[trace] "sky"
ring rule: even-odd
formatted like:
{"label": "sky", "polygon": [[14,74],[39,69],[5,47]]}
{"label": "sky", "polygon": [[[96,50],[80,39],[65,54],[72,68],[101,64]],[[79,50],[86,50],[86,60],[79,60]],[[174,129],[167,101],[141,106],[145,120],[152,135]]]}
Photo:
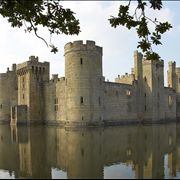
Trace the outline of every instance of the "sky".
{"label": "sky", "polygon": [[[86,40],[92,40],[96,42],[96,45],[103,47],[103,74],[107,80],[114,81],[115,77],[126,73],[130,73],[133,66],[133,54],[137,47],[138,38],[136,34],[135,30],[129,30],[124,27],[118,27],[115,29],[111,27],[108,20],[111,15],[116,16],[118,13],[119,5],[123,3],[127,4],[127,2],[113,1],[62,1],[62,6],[69,8],[76,13],[74,16],[80,20],[81,32],[78,36],[54,35],[52,41],[57,47],[58,45],[59,52],[55,54],[51,53],[43,41],[39,39],[32,33],[25,33],[23,28],[12,28],[5,18],[0,17],[0,73],[6,72],[7,67],[10,67],[14,63],[18,64],[28,60],[31,55],[38,56],[40,61],[50,61],[50,70],[51,74],[59,74],[59,77],[64,76],[64,45],[69,42],[72,42],[76,40],[83,40],[85,44]],[[180,67],[180,14],[179,10],[180,8],[180,2],[176,1],[163,1],[163,9],[160,11],[153,12],[149,9],[147,9],[148,16],[152,18],[157,17],[158,20],[163,21],[169,21],[174,28],[161,37],[163,45],[158,47],[154,47],[154,50],[159,53],[161,57],[165,62],[165,81],[166,81],[168,61],[176,61],[178,67]],[[49,41],[49,32],[39,27],[39,34],[44,37]],[[136,2],[132,2],[131,12],[133,12]],[[154,28],[151,24],[149,28]]]}

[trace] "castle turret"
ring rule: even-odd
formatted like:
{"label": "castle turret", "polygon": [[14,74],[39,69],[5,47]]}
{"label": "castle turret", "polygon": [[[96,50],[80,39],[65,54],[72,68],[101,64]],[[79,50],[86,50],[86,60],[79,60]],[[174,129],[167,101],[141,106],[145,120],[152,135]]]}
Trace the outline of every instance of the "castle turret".
{"label": "castle turret", "polygon": [[137,51],[135,51],[134,54],[134,68],[133,70],[135,75],[135,79],[138,81],[137,88],[137,104],[138,102],[137,111],[137,117],[139,120],[143,119],[144,105],[143,86],[143,72],[142,63],[143,55]]}
{"label": "castle turret", "polygon": [[27,117],[28,123],[35,122],[39,122],[43,120],[43,116],[44,112],[43,111],[44,105],[43,88],[43,84],[44,82],[49,80],[49,64],[48,62],[44,62],[42,63],[38,61],[38,57],[32,56],[30,56],[28,61],[21,64],[18,64],[16,68],[17,72],[18,80],[18,105],[22,105],[27,106]]}
{"label": "castle turret", "polygon": [[3,121],[10,122],[11,112],[11,106],[13,106],[17,104],[17,82],[15,66],[14,64],[11,72],[9,69],[10,68],[8,68],[6,73],[1,73],[0,76],[0,121]]}
{"label": "castle turret", "polygon": [[134,54],[134,69],[133,70],[135,74],[135,78],[136,80],[140,80],[141,82],[142,78],[142,63],[143,55],[137,51],[135,51]]}
{"label": "castle turret", "polygon": [[176,62],[171,62],[173,61],[169,62],[168,66],[169,64],[168,75],[168,87],[173,88],[175,91],[176,89]]}
{"label": "castle turret", "polygon": [[176,68],[176,92],[179,93],[180,93],[180,68]]}
{"label": "castle turret", "polygon": [[144,109],[145,119],[151,119],[154,121],[162,119],[164,119],[164,61],[162,60],[143,60],[143,71],[144,91]]}
{"label": "castle turret", "polygon": [[85,123],[99,123],[103,119],[102,114],[103,101],[102,94],[102,86],[103,82],[102,71],[102,47],[96,46],[94,41],[86,41],[86,44],[83,44],[83,41],[74,41],[76,42],[65,44],[65,67],[66,89],[66,99],[67,103],[66,116],[66,120],[70,122],[78,122],[82,124]]}

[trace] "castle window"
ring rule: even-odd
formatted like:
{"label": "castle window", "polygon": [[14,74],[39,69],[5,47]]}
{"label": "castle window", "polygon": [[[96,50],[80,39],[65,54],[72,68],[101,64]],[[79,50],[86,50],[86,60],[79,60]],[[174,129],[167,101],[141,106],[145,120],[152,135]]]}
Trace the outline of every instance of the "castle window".
{"label": "castle window", "polygon": [[101,97],[99,95],[99,106],[101,106]]}
{"label": "castle window", "polygon": [[173,99],[171,95],[169,95],[168,98],[168,105],[171,106],[173,105]]}
{"label": "castle window", "polygon": [[25,99],[25,95],[23,93],[23,99]]}
{"label": "castle window", "polygon": [[58,99],[57,97],[54,101],[54,104],[58,104]]}
{"label": "castle window", "polygon": [[0,105],[0,109],[2,109],[3,105],[1,103]]}
{"label": "castle window", "polygon": [[127,96],[131,96],[131,91],[130,90],[126,90],[126,94]]}
{"label": "castle window", "polygon": [[58,98],[57,98],[55,99],[54,100],[54,107],[56,113],[58,110]]}
{"label": "castle window", "polygon": [[144,80],[146,83],[147,81],[147,79],[145,75]]}
{"label": "castle window", "polygon": [[145,92],[144,97],[146,97],[147,96]]}
{"label": "castle window", "polygon": [[58,105],[55,105],[55,112],[59,111],[58,110]]}
{"label": "castle window", "polygon": [[132,154],[132,150],[130,148],[126,150],[126,152],[127,156],[131,156]]}
{"label": "castle window", "polygon": [[36,74],[38,71],[38,67],[36,67]]}
{"label": "castle window", "polygon": [[145,113],[147,110],[147,106],[145,104]]}
{"label": "castle window", "polygon": [[84,150],[85,149],[81,148],[81,155],[83,158],[84,154]]}
{"label": "castle window", "polygon": [[82,66],[83,62],[83,59],[81,57],[80,59],[80,63]]}
{"label": "castle window", "polygon": [[172,137],[173,136],[169,135],[168,142],[169,146],[173,145],[172,144]]}
{"label": "castle window", "polygon": [[80,102],[82,105],[84,102],[84,100],[82,96],[81,95]]}
{"label": "castle window", "polygon": [[32,66],[32,72],[34,72],[34,66]]}
{"label": "castle window", "polygon": [[41,74],[41,68],[40,66],[39,71]]}
{"label": "castle window", "polygon": [[45,72],[45,68],[43,66],[43,74]]}

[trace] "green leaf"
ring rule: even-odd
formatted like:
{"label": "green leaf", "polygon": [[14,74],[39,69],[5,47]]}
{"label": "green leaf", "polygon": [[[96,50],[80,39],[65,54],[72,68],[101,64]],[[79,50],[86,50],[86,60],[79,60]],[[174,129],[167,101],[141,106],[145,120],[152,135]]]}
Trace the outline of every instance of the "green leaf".
{"label": "green leaf", "polygon": [[147,51],[145,55],[145,58],[148,60],[160,60],[160,55],[159,57],[158,53],[149,51]]}
{"label": "green leaf", "polygon": [[143,52],[145,52],[149,50],[151,46],[151,43],[146,41],[145,39],[142,39],[142,41],[138,42],[139,46],[138,44],[137,48],[141,48]]}
{"label": "green leaf", "polygon": [[162,1],[160,0],[149,0],[149,1],[151,5],[151,9],[152,8],[155,10],[156,9],[160,10],[162,7]]}
{"label": "green leaf", "polygon": [[167,23],[169,22],[163,22],[165,23],[160,23],[157,25],[156,26],[155,30],[160,33],[162,34],[169,30],[171,29],[169,28],[172,28],[171,24]]}

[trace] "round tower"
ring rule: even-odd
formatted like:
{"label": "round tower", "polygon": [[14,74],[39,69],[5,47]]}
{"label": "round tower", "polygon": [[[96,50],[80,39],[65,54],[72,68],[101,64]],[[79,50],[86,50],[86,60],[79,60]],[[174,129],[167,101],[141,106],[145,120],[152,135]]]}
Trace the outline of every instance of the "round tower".
{"label": "round tower", "polygon": [[96,46],[94,41],[86,41],[86,44],[83,44],[83,41],[75,41],[72,43],[67,43],[65,46],[65,67],[66,89],[66,120],[70,123],[78,123],[87,125],[88,124],[99,124],[103,120],[102,111],[103,104],[102,91],[103,80],[102,75],[102,47]]}

